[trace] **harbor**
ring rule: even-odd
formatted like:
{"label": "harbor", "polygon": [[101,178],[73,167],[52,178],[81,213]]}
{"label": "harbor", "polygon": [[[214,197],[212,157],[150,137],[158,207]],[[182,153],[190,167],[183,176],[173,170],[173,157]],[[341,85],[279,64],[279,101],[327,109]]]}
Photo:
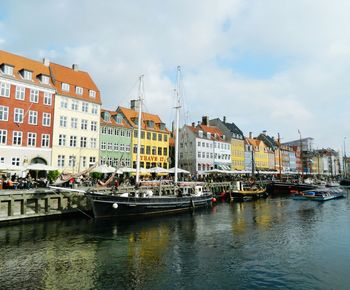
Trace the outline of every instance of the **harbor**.
{"label": "harbor", "polygon": [[0,227],[0,242],[2,246],[0,283],[2,289],[42,289],[63,288],[96,289],[107,288],[130,289],[182,289],[241,289],[274,288],[293,289],[345,289],[350,283],[347,267],[350,261],[350,254],[348,250],[349,232],[344,230],[348,225],[350,214],[350,200],[347,192],[345,198],[319,203],[304,201],[296,201],[289,197],[281,197],[262,199],[250,202],[218,203],[213,207],[192,212],[125,223],[114,220],[91,220],[81,215],[72,219],[54,220]]}

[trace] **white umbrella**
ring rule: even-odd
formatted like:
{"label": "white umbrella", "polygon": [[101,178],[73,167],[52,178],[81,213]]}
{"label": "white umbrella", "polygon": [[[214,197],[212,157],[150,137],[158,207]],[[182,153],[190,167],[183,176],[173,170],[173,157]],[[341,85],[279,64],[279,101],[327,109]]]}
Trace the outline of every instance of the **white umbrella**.
{"label": "white umbrella", "polygon": [[127,167],[124,167],[117,169],[124,173],[135,173],[136,171],[136,169]]}
{"label": "white umbrella", "polygon": [[32,164],[26,167],[26,170],[30,170],[43,171],[51,171],[58,170],[58,167],[48,165],[39,163],[34,163],[36,164]]}
{"label": "white umbrella", "polygon": [[[186,170],[179,168],[177,168],[177,172],[180,173],[186,174],[190,174],[190,172]],[[170,173],[175,173],[175,167],[171,168],[167,171]]]}
{"label": "white umbrella", "polygon": [[155,174],[162,173],[169,173],[169,170],[167,169],[165,169],[161,167],[154,167],[147,170],[151,173],[157,173]]}
{"label": "white umbrella", "polygon": [[20,166],[13,165],[9,164],[0,164],[0,171],[24,171],[25,169],[24,167]]}
{"label": "white umbrella", "polygon": [[105,165],[105,164],[98,166],[93,169],[92,172],[105,173],[113,173],[117,170],[114,167]]}

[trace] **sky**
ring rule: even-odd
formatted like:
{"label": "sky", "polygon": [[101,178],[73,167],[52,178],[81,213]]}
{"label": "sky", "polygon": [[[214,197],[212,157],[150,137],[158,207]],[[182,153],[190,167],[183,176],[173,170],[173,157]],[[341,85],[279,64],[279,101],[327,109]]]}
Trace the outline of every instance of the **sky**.
{"label": "sky", "polygon": [[342,0],[228,0],[126,1],[100,0],[50,1],[0,0],[0,49],[41,61],[44,56],[53,62],[69,66],[74,63],[79,65],[79,69],[89,72],[101,92],[104,109],[115,109],[119,106],[129,106],[130,100],[138,96],[138,76],[144,75],[144,106],[146,111],[159,115],[170,129],[175,116],[175,104],[176,66],[181,65],[180,94],[182,99],[181,124],[201,121],[201,116],[207,116],[211,119],[226,116],[226,120],[235,123],[247,136],[251,131],[255,137],[265,129],[271,137],[280,134],[282,142],[299,139],[298,129],[303,137],[313,137],[315,149],[330,147],[336,150],[343,150],[344,142],[347,150],[350,137],[349,109],[350,105],[350,17],[350,1]]}

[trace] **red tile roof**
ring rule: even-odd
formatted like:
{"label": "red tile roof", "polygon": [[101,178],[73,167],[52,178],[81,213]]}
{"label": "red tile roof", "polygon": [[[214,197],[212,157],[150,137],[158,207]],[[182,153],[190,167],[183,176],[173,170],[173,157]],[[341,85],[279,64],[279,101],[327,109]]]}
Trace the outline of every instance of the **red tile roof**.
{"label": "red tile roof", "polygon": [[104,109],[101,109],[101,116],[102,114],[102,113],[107,112],[111,115],[111,117],[109,121],[105,121],[102,116],[101,117],[100,119],[101,125],[105,125],[118,127],[122,127],[130,129],[131,127],[126,121],[124,118],[121,124],[118,124],[113,117],[119,114],[118,112]]}
{"label": "red tile roof", "polygon": [[[88,73],[83,71],[77,70],[54,63],[50,63],[50,67],[51,71],[52,79],[58,94],[75,98],[99,104],[101,104],[100,94],[99,90],[94,82]],[[62,91],[62,83],[66,83],[70,85],[70,92]],[[77,86],[83,88],[83,95],[76,94],[75,90]],[[96,92],[96,98],[89,97],[89,90],[92,90]]]}
{"label": "red tile roof", "polygon": [[[0,50],[0,65],[5,64],[15,67],[13,69],[13,79],[14,79],[31,84],[39,85],[45,87],[49,87],[54,88],[50,78],[49,84],[42,84],[38,77],[41,73],[42,74],[50,77],[50,71],[48,66],[46,66],[41,62],[33,60],[17,55],[4,51]],[[19,72],[24,69],[32,72],[32,80],[24,80]],[[12,76],[3,75],[9,78]]]}
{"label": "red tile roof", "polygon": [[[165,126],[165,130],[161,130],[160,128],[160,124],[166,124],[164,123],[163,123],[158,115],[142,112],[142,129],[146,130],[164,132],[169,133],[169,131]],[[130,125],[135,128],[139,127],[138,126],[138,125],[135,121],[138,117],[138,112],[132,109],[127,108],[123,107],[118,107],[117,111],[121,112],[125,117]],[[153,121],[154,123],[154,128],[147,126],[147,121]]]}

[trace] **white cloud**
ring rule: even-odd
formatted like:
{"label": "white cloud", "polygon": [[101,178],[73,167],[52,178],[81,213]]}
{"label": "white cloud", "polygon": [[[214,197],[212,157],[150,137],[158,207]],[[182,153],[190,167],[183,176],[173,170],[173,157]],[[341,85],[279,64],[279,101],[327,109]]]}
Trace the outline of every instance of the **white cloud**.
{"label": "white cloud", "polygon": [[[297,129],[301,130],[305,136],[313,136],[321,145],[337,147],[350,128],[348,120],[349,94],[348,76],[350,71],[350,35],[348,14],[350,2],[340,1],[312,0],[281,1],[277,0],[228,1],[128,1],[38,1],[24,2],[19,5],[11,1],[3,6],[7,14],[0,31],[4,32],[0,44],[1,48],[36,58],[49,57],[52,61],[68,65],[78,63],[81,69],[89,71],[102,92],[104,107],[115,108],[118,104],[128,106],[129,99],[137,95],[137,79],[140,74],[145,74],[146,106],[152,112],[159,113],[169,126],[173,113],[173,84],[169,77],[171,73],[175,79],[176,65],[182,65],[184,73],[184,92],[186,103],[185,110],[189,112],[188,122],[199,120],[202,115],[207,114],[211,117],[221,117],[225,115],[245,131],[257,133],[265,129],[274,134],[280,133],[285,139],[298,138]],[[238,58],[232,51],[237,51],[277,57],[285,63],[269,77],[262,79],[242,75],[237,67],[219,67],[216,62],[217,57],[232,60]]]}

